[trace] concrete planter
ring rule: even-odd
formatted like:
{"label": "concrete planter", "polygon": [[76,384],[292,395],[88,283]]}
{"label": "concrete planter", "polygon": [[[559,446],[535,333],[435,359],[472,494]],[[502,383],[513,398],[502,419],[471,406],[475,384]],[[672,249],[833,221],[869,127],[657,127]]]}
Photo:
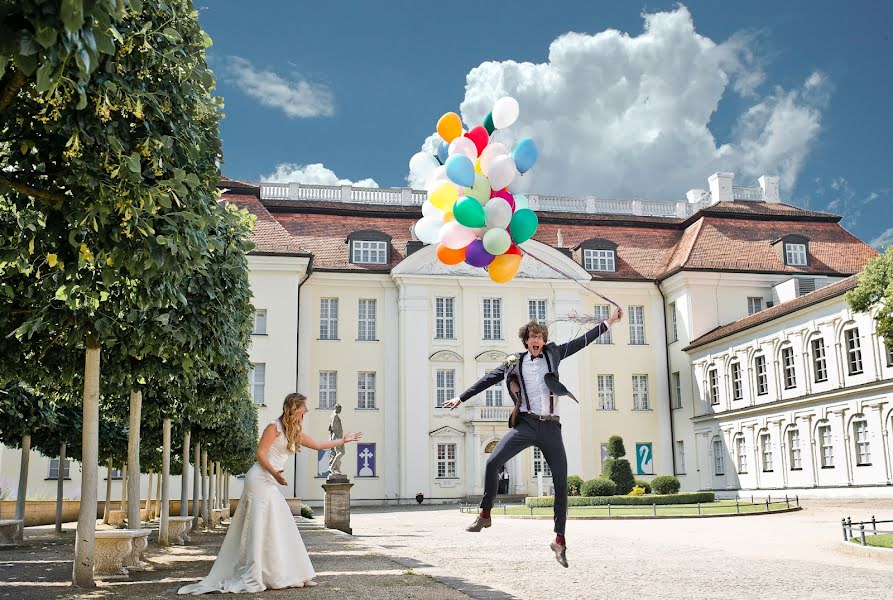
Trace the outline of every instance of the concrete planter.
{"label": "concrete planter", "polygon": [[302,498],[286,498],[286,502],[287,502],[293,516],[300,516],[301,512]]}

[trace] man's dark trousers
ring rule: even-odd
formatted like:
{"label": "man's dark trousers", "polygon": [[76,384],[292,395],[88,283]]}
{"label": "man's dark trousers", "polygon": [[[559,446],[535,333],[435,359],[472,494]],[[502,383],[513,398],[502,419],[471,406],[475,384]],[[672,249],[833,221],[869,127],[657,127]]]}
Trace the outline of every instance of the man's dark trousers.
{"label": "man's dark trousers", "polygon": [[486,463],[484,493],[480,507],[484,509],[491,509],[497,492],[499,470],[509,460],[527,448],[534,446],[539,448],[551,470],[553,483],[555,489],[554,504],[554,532],[564,535],[567,510],[567,459],[562,437],[560,423],[555,421],[542,421],[526,413],[520,413],[517,425],[509,431],[499,442]]}

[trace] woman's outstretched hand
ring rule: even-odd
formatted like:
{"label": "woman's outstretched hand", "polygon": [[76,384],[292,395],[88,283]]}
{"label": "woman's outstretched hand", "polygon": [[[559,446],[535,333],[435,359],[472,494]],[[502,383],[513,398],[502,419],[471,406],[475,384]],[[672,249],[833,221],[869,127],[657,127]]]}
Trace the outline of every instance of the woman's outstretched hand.
{"label": "woman's outstretched hand", "polygon": [[362,438],[364,432],[355,432],[357,433],[347,432],[342,438],[343,443],[346,444],[346,443],[356,441]]}

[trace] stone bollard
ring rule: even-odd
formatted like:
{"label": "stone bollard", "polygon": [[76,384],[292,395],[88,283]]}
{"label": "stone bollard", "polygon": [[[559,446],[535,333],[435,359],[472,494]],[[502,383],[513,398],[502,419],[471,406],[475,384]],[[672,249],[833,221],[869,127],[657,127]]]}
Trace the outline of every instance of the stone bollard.
{"label": "stone bollard", "polygon": [[325,490],[324,511],[324,523],[327,528],[340,530],[349,534],[353,534],[350,525],[350,490],[353,485],[347,478],[330,478],[321,486]]}

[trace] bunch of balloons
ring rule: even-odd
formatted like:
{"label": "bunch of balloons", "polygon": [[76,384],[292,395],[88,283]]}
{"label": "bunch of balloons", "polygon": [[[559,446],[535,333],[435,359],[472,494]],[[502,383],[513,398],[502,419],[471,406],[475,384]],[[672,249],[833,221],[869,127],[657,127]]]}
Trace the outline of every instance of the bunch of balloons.
{"label": "bunch of balloons", "polygon": [[522,254],[518,246],[532,237],[538,226],[538,216],[529,208],[527,197],[510,194],[508,187],[516,176],[530,170],[538,158],[538,149],[533,139],[526,137],[520,140],[511,151],[500,142],[490,140],[494,131],[507,128],[515,122],[519,113],[519,105],[515,99],[509,96],[498,99],[482,124],[464,132],[460,116],[453,112],[446,113],[437,121],[437,132],[442,139],[436,156],[423,152],[416,153],[409,162],[411,171],[427,174],[427,198],[422,207],[423,217],[413,227],[419,240],[427,244],[437,244],[437,257],[445,265],[454,265],[463,262],[473,266],[486,268],[493,282],[504,283],[514,278],[520,266]]}

